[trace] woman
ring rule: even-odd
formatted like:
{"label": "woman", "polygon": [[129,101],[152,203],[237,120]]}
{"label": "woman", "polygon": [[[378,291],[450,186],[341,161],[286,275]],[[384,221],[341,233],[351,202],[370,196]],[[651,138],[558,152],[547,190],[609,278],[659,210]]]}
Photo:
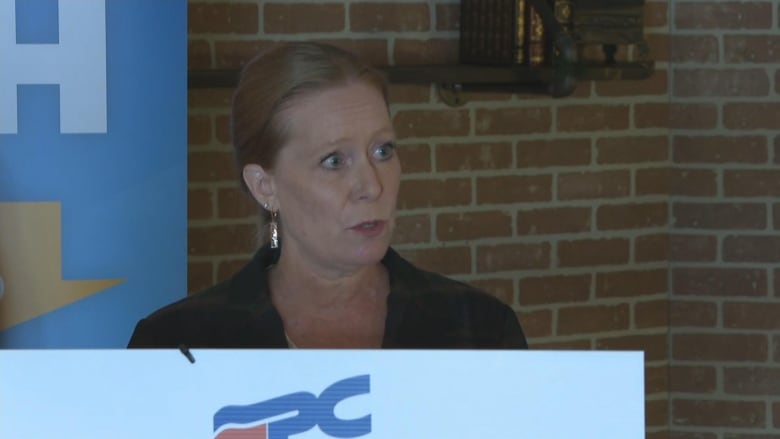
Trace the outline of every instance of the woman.
{"label": "woman", "polygon": [[250,263],[227,281],[161,309],[138,323],[129,345],[133,347],[153,347],[354,348],[526,348],[526,342],[514,312],[500,301],[467,285],[416,268],[389,247],[394,226],[396,201],[400,182],[400,164],[395,148],[395,136],[388,112],[386,84],[381,74],[341,49],[314,43],[291,43],[256,58],[245,67],[233,101],[233,140],[243,186],[263,208],[270,230],[270,243],[260,249]]}

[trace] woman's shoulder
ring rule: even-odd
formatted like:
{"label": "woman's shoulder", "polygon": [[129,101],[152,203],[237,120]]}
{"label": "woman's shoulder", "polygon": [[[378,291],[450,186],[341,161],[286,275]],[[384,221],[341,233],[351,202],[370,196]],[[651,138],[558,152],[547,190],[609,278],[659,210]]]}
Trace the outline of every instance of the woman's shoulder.
{"label": "woman's shoulder", "polygon": [[510,306],[489,293],[468,284],[437,273],[420,269],[396,254],[386,261],[391,276],[391,296],[389,312],[402,317],[403,324],[397,330],[398,345],[433,348],[527,348],[527,344],[515,312]]}
{"label": "woman's shoulder", "polygon": [[462,281],[457,280],[438,273],[419,268],[393,251],[386,259],[388,268],[391,274],[391,281],[398,284],[398,289],[418,297],[425,296],[431,300],[472,303],[476,305],[504,308],[509,308],[503,301],[485,291]]}
{"label": "woman's shoulder", "polygon": [[176,347],[182,344],[192,347],[220,347],[241,346],[248,343],[257,341],[247,339],[248,327],[264,324],[269,320],[274,324],[266,283],[263,271],[256,258],[231,277],[213,286],[158,309],[137,323],[129,343],[129,347]]}

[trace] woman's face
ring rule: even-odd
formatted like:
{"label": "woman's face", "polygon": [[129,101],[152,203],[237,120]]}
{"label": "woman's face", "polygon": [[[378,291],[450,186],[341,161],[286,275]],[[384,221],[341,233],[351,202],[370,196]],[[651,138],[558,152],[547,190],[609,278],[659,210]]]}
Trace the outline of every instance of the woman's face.
{"label": "woman's face", "polygon": [[395,136],[384,99],[377,89],[363,82],[354,83],[299,97],[280,115],[287,124],[289,139],[281,149],[269,174],[273,196],[273,205],[279,212],[283,258],[290,256],[333,272],[347,272],[380,261],[389,246],[395,222],[395,209],[400,179],[400,163],[395,151]]}

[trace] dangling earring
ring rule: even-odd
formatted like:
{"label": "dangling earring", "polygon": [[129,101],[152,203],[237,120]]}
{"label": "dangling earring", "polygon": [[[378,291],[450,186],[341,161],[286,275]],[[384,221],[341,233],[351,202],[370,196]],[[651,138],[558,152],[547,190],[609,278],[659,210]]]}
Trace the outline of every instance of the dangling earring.
{"label": "dangling earring", "polygon": [[278,216],[278,212],[279,211],[275,210],[271,212],[271,218],[269,226],[270,232],[270,246],[272,249],[276,249],[279,247],[278,230],[277,218]]}

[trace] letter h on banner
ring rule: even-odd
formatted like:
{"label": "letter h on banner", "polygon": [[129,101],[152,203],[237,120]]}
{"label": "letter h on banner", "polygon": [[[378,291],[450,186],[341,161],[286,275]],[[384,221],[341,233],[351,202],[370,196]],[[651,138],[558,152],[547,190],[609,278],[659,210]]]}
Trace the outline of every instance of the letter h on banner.
{"label": "letter h on banner", "polygon": [[0,73],[0,134],[16,134],[18,129],[17,108],[17,84],[58,84],[60,95],[60,132],[65,133],[107,133],[106,37],[105,0],[67,0],[58,2],[59,20],[59,44],[17,44],[16,19],[16,0],[0,0]]}

